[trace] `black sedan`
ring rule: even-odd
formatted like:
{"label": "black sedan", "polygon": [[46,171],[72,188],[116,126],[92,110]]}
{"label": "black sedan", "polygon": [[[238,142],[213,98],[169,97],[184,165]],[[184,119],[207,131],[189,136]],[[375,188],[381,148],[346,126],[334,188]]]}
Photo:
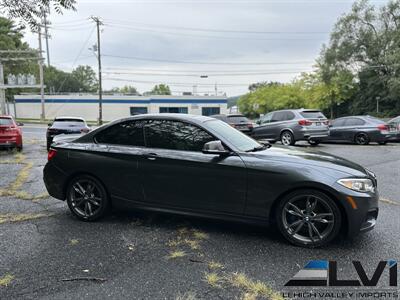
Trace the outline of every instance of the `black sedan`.
{"label": "black sedan", "polygon": [[396,137],[398,131],[396,127],[388,124],[381,120],[370,116],[351,116],[335,119],[330,126],[330,133],[328,141],[343,142],[351,142],[360,145],[367,145],[371,142],[375,142],[383,145]]}
{"label": "black sedan", "polygon": [[46,135],[47,145],[47,150],[49,150],[51,144],[55,136],[63,134],[84,134],[90,132],[90,127],[86,123],[85,119],[78,117],[56,117],[53,122],[48,124]]}
{"label": "black sedan", "polygon": [[340,233],[350,237],[374,228],[378,213],[378,195],[375,175],[362,167],[344,159],[316,151],[274,147],[261,144],[222,121],[207,117],[176,114],[159,114],[155,115],[140,115],[119,120],[103,126],[75,140],[53,143],[48,154],[48,162],[44,169],[44,182],[49,193],[55,198],[66,201],[73,214],[81,220],[92,221],[104,216],[112,207],[132,208],[262,224],[276,224],[283,236],[293,244],[309,247],[325,245]]}

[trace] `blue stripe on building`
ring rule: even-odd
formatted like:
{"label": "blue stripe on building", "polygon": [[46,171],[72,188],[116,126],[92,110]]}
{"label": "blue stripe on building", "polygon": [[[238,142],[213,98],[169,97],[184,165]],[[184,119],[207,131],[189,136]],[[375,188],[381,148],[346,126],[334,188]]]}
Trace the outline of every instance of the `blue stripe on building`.
{"label": "blue stripe on building", "polygon": [[[226,104],[228,100],[220,99],[195,99],[191,100],[187,99],[159,99],[139,100],[133,99],[129,100],[115,99],[103,99],[103,103],[122,104],[148,104],[152,103],[159,104],[216,104]],[[44,103],[98,103],[98,99],[55,99],[47,98]],[[42,99],[15,99],[16,103],[40,103]]]}

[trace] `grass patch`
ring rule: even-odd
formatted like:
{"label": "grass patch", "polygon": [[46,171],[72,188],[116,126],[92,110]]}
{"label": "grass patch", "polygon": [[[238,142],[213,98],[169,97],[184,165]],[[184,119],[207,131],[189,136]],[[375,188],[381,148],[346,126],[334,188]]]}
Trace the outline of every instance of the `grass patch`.
{"label": "grass patch", "polygon": [[221,269],[223,268],[223,265],[220,263],[214,261],[210,261],[208,264],[208,268],[212,270]]}
{"label": "grass patch", "polygon": [[235,273],[228,277],[228,281],[235,287],[239,288],[243,290],[248,294],[256,297],[259,296],[265,297],[274,300],[279,300],[283,299],[282,296],[264,283],[260,281],[254,281],[249,278],[243,273]]}
{"label": "grass patch", "polygon": [[170,259],[175,259],[180,258],[186,256],[186,252],[185,251],[177,250],[178,251],[174,251],[170,252],[169,256],[167,257]]}
{"label": "grass patch", "polygon": [[192,250],[198,250],[200,249],[200,245],[198,240],[185,239],[184,241],[186,245],[187,244]]}
{"label": "grass patch", "polygon": [[10,274],[7,274],[1,277],[0,278],[0,287],[6,287],[11,283],[14,278],[14,276]]}
{"label": "grass patch", "polygon": [[217,274],[218,273],[213,272],[211,273],[206,273],[205,276],[205,280],[210,286],[215,287],[221,287],[221,284],[223,280],[224,279]]}
{"label": "grass patch", "polygon": [[15,214],[9,213],[11,214],[0,214],[0,224],[7,223],[23,222],[24,221],[37,219],[50,216],[53,214],[45,213],[30,213],[32,214],[27,213]]}
{"label": "grass patch", "polygon": [[196,300],[196,294],[192,292],[187,292],[183,294],[178,294],[175,299],[176,300]]}
{"label": "grass patch", "polygon": [[209,238],[208,234],[202,231],[198,230],[193,230],[193,237],[200,240],[208,239]]}
{"label": "grass patch", "polygon": [[79,242],[79,240],[77,239],[71,239],[70,241],[70,245],[77,245]]}

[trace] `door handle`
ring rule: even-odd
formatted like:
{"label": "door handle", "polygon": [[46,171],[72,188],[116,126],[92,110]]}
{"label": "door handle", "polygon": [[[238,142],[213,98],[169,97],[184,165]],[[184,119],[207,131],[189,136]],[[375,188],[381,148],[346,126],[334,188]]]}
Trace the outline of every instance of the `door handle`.
{"label": "door handle", "polygon": [[156,159],[158,155],[155,153],[148,153],[144,155],[148,160],[152,160],[152,161],[156,160]]}

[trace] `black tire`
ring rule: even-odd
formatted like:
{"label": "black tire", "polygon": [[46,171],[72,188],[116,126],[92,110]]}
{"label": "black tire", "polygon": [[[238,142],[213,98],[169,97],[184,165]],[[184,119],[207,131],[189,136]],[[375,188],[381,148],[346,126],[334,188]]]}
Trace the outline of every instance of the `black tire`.
{"label": "black tire", "polygon": [[379,145],[386,145],[387,143],[387,141],[381,141],[383,142],[378,142]]}
{"label": "black tire", "polygon": [[[334,200],[325,194],[316,190],[308,189],[295,191],[285,196],[278,205],[275,212],[275,217],[278,228],[280,232],[287,241],[297,246],[312,248],[324,246],[334,239],[340,232],[342,216],[338,207]],[[307,200],[309,208],[307,211]],[[321,214],[326,214],[323,216],[318,216]]]}
{"label": "black tire", "polygon": [[287,146],[292,145],[294,145],[296,141],[295,140],[293,134],[288,130],[286,130],[282,132],[280,138],[282,144]]}
{"label": "black tire", "polygon": [[110,202],[108,195],[102,183],[95,178],[89,175],[79,175],[71,180],[68,186],[66,196],[68,206],[73,214],[79,219],[85,221],[94,221],[103,217],[109,212]]}
{"label": "black tire", "polygon": [[357,145],[368,145],[370,141],[369,136],[365,133],[359,133],[355,136],[354,140]]}
{"label": "black tire", "polygon": [[20,152],[23,150],[23,144],[21,144],[21,145],[16,147],[17,151]]}
{"label": "black tire", "polygon": [[309,141],[308,139],[308,143],[312,146],[316,146],[319,145],[321,141],[320,140],[316,140],[310,139]]}

